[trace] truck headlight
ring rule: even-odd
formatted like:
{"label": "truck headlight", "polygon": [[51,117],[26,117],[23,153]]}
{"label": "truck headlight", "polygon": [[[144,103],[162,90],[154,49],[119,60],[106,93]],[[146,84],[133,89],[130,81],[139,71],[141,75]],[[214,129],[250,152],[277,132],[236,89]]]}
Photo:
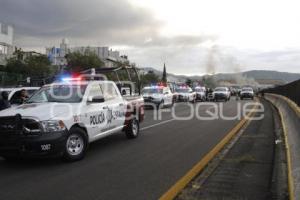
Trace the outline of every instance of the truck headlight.
{"label": "truck headlight", "polygon": [[64,125],[63,121],[59,120],[48,120],[46,121],[42,121],[41,124],[45,132],[55,132],[62,131],[66,130],[65,123]]}

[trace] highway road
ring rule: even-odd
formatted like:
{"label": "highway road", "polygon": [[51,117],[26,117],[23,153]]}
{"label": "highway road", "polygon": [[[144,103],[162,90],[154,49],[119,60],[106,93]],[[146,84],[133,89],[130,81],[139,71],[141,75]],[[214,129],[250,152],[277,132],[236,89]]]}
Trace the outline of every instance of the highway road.
{"label": "highway road", "polygon": [[[103,139],[92,144],[84,160],[73,163],[66,163],[58,159],[28,160],[10,163],[0,158],[0,199],[7,200],[47,200],[69,200],[106,199],[110,200],[129,199],[141,199],[145,200],[157,199],[165,192],[206,154],[237,124],[239,120],[226,120],[218,119],[207,121],[194,118],[189,120],[177,120],[173,118],[169,108],[164,108],[161,120],[155,120],[153,110],[146,110],[146,120],[141,126],[140,137],[134,140],[127,140],[123,132]],[[185,117],[189,115],[190,109],[186,103],[176,103],[174,109],[177,117]],[[224,115],[233,116],[237,111],[237,101],[233,99],[229,102],[216,104],[224,104]],[[202,116],[206,115],[206,111],[212,109],[213,105],[201,105],[199,111]],[[191,107],[203,104],[199,102]],[[243,104],[249,101],[242,101]]]}

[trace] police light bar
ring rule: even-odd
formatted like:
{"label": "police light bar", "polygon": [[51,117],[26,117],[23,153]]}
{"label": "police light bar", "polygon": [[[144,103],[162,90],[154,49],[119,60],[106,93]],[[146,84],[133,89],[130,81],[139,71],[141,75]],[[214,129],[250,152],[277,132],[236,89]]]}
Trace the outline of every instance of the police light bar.
{"label": "police light bar", "polygon": [[63,77],[61,80],[64,82],[77,81],[81,81],[82,79],[82,77]]}
{"label": "police light bar", "polygon": [[152,82],[151,87],[162,88],[168,86],[166,84],[162,82],[157,82],[159,83],[153,83]]}

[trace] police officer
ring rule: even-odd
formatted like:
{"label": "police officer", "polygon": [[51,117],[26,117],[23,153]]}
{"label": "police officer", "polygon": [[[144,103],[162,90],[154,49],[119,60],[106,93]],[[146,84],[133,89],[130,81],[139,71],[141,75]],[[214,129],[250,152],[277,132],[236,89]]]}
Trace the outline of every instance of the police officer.
{"label": "police officer", "polygon": [[2,100],[1,98],[0,103],[0,110],[3,110],[8,108],[12,106],[11,105],[8,99],[8,94],[9,96],[8,92],[4,91],[1,93]]}

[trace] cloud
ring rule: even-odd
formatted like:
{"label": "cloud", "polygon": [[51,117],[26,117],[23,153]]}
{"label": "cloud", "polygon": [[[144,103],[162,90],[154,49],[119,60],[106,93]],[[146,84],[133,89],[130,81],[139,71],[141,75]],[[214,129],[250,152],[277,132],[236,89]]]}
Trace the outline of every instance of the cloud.
{"label": "cloud", "polygon": [[[275,51],[270,51],[266,52],[250,50],[242,50],[226,46],[214,46],[210,47],[198,46],[187,46],[182,47],[178,46],[155,46],[144,48],[137,47],[128,49],[122,52],[129,55],[131,59],[135,61],[139,66],[146,67],[153,67],[159,70],[163,70],[163,63],[166,62],[168,72],[177,74],[192,75],[201,75],[207,73],[213,73],[209,70],[212,70],[216,73],[232,73],[241,72],[249,70],[273,70],[300,73],[300,49]],[[213,68],[209,66],[213,64]]]}
{"label": "cloud", "polygon": [[[28,49],[43,49],[47,46],[58,45],[61,39],[65,37],[69,39],[72,46],[127,46],[129,48],[122,52],[128,54],[131,61],[135,62],[139,65],[145,67],[155,67],[162,70],[163,63],[166,62],[169,72],[180,74],[202,74],[208,72],[211,67],[207,67],[209,63],[214,63],[213,71],[218,72],[228,72],[243,71],[253,69],[271,69],[284,71],[299,72],[300,54],[300,49],[263,52],[259,51],[240,50],[235,48],[218,45],[218,41],[216,37],[212,35],[185,35],[173,33],[171,36],[161,34],[165,26],[164,22],[157,20],[153,13],[145,8],[136,7],[127,0],[16,0],[0,0],[0,20],[14,26],[16,36],[15,41],[16,45]],[[206,41],[218,46],[217,51],[214,51],[205,45]]]}
{"label": "cloud", "polygon": [[178,46],[184,47],[189,46],[196,46],[203,43],[207,41],[215,41],[216,39],[216,37],[211,35],[182,35],[170,37],[163,36],[157,35],[154,37],[147,38],[143,44],[140,45],[142,46],[149,47],[154,46],[159,47]]}
{"label": "cloud", "polygon": [[80,42],[90,42],[106,44],[128,44],[143,43],[146,38],[151,37],[156,34],[162,24],[163,23],[153,18],[151,13],[147,10],[135,7],[126,1],[120,0],[63,0],[53,0],[49,1],[45,0],[0,0],[0,19],[5,22],[14,25],[18,43],[25,45],[32,45],[32,43],[24,41],[26,39],[38,45],[42,39],[46,44],[48,40],[52,40],[64,37],[70,38]]}

